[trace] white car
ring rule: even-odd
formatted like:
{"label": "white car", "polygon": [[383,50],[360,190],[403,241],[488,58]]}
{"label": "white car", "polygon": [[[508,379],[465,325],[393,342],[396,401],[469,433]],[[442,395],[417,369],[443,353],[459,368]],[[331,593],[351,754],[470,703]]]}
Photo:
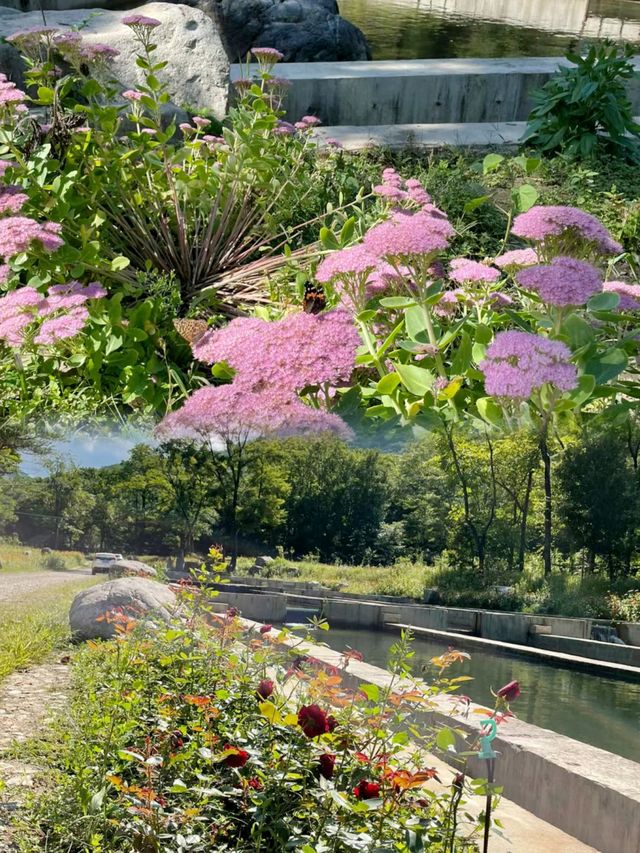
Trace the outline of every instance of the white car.
{"label": "white car", "polygon": [[124,559],[123,558],[122,554],[112,553],[96,553],[91,568],[92,575],[99,573],[108,573],[111,566],[114,562]]}

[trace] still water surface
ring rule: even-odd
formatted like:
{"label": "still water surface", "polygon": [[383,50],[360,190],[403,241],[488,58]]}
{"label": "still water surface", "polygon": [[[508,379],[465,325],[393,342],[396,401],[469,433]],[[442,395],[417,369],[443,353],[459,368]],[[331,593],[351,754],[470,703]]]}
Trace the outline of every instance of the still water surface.
{"label": "still water surface", "polygon": [[342,15],[363,30],[372,48],[374,59],[417,59],[422,58],[544,56],[564,54],[569,47],[575,47],[582,43],[606,38],[631,42],[640,41],[640,0],[338,0]]}
{"label": "still water surface", "polygon": [[[495,690],[515,678],[521,683],[522,695],[513,705],[513,710],[520,719],[631,759],[640,763],[640,683],[631,683],[538,663],[516,657],[472,650],[470,660],[454,667],[456,675],[470,675],[475,680],[463,683],[460,691],[479,704],[493,707],[490,686]],[[349,646],[361,652],[366,662],[385,668],[389,648],[397,639],[397,635],[383,632],[332,629],[317,638],[340,652]],[[414,669],[419,675],[421,666],[446,649],[442,644],[418,638],[414,644]]]}

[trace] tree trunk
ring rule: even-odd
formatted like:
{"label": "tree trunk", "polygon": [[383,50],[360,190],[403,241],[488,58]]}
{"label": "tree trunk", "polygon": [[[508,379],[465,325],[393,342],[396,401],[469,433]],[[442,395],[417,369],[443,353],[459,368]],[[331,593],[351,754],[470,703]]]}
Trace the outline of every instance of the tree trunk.
{"label": "tree trunk", "polygon": [[533,468],[529,470],[525,495],[522,507],[520,523],[519,549],[518,558],[518,570],[522,573],[525,567],[526,545],[527,539],[528,517],[534,472]]}
{"label": "tree trunk", "polygon": [[551,460],[551,456],[548,447],[546,429],[540,440],[540,451],[543,464],[544,474],[544,521],[543,554],[544,571],[545,577],[550,576],[552,569],[552,520],[553,516],[552,495]]}

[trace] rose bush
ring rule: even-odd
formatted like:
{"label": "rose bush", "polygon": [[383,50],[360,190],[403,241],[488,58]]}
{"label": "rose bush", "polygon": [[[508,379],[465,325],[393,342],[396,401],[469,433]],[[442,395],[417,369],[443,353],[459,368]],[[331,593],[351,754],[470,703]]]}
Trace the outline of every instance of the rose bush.
{"label": "rose bush", "polygon": [[[54,778],[24,820],[23,850],[55,853],[181,850],[202,851],[376,851],[473,851],[482,825],[465,815],[465,803],[477,795],[496,797],[500,789],[451,770],[451,779],[439,778],[424,750],[450,749],[454,743],[465,744],[452,729],[427,727],[415,711],[429,706],[432,694],[454,691],[464,679],[447,674],[461,655],[451,651],[434,660],[428,682],[409,678],[410,641],[404,636],[392,650],[389,666],[394,676],[387,687],[350,688],[339,670],[319,664],[298,648],[301,641],[285,631],[248,629],[235,613],[212,614],[205,595],[183,584],[181,611],[170,626],[135,626],[131,614],[111,614],[120,631],[114,642],[89,645],[79,653],[75,668],[76,693],[69,714],[56,733],[48,771]],[[516,693],[512,684],[508,694],[499,691],[494,717],[500,721]],[[344,652],[343,666],[360,656],[351,650]]]}

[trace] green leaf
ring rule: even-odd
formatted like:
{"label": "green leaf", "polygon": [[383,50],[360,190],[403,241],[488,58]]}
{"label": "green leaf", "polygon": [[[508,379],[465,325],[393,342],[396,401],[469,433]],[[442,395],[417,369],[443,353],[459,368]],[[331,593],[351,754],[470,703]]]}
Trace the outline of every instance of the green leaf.
{"label": "green leaf", "polygon": [[436,737],[436,744],[438,748],[444,751],[448,751],[449,747],[454,746],[456,740],[454,732],[451,729],[443,728],[438,733]]}
{"label": "green leaf", "polygon": [[426,343],[426,330],[424,313],[420,306],[414,305],[405,311],[405,328],[410,339],[416,342],[422,343]]}
{"label": "green leaf", "polygon": [[587,303],[587,308],[591,311],[606,311],[611,310],[618,306],[620,299],[619,294],[612,292],[601,292],[591,297]]}
{"label": "green leaf", "polygon": [[562,331],[566,336],[573,351],[591,343],[594,339],[594,331],[592,325],[576,314],[571,314],[564,322],[562,326]]}
{"label": "green leaf", "polygon": [[377,685],[373,684],[364,684],[360,686],[361,692],[365,694],[370,701],[375,702],[379,701],[379,689]]}
{"label": "green leaf", "polygon": [[500,165],[504,160],[504,156],[496,153],[491,153],[486,155],[482,162],[483,174],[488,174],[497,170]]}
{"label": "green leaf", "polygon": [[389,373],[378,382],[376,389],[378,393],[387,395],[393,392],[400,382],[400,376],[396,373]]}
{"label": "green leaf", "polygon": [[626,368],[628,361],[627,354],[622,350],[617,348],[613,348],[602,354],[592,359],[585,365],[585,373],[593,375],[597,384],[604,384],[610,381],[616,377]]}
{"label": "green leaf", "polygon": [[396,364],[396,370],[400,377],[402,383],[410,393],[420,397],[430,391],[434,381],[434,376],[432,372],[424,368],[413,365]]}
{"label": "green leaf", "polygon": [[340,242],[343,246],[348,244],[352,239],[355,229],[356,221],[356,217],[351,217],[347,219],[342,228],[340,234]]}
{"label": "green leaf", "polygon": [[502,427],[504,423],[503,411],[496,401],[491,397],[485,397],[477,400],[476,405],[477,410],[481,418],[491,424],[497,427]]}
{"label": "green leaf", "polygon": [[123,256],[118,256],[113,258],[111,262],[111,270],[115,272],[122,270],[126,268],[130,265],[130,261],[127,257]]}
{"label": "green leaf", "polygon": [[525,184],[512,190],[512,199],[515,210],[519,213],[523,213],[527,211],[535,204],[539,197],[539,194],[536,188],[529,184]]}
{"label": "green leaf", "polygon": [[416,305],[415,300],[409,297],[397,296],[395,297],[387,297],[380,299],[380,305],[387,308],[408,308]]}
{"label": "green leaf", "polygon": [[490,200],[490,196],[484,195],[470,200],[465,204],[463,210],[465,214],[470,214],[477,208],[484,204]]}
{"label": "green leaf", "polygon": [[340,244],[333,232],[328,227],[322,227],[319,234],[320,240],[324,248],[331,250],[337,250],[341,248]]}

